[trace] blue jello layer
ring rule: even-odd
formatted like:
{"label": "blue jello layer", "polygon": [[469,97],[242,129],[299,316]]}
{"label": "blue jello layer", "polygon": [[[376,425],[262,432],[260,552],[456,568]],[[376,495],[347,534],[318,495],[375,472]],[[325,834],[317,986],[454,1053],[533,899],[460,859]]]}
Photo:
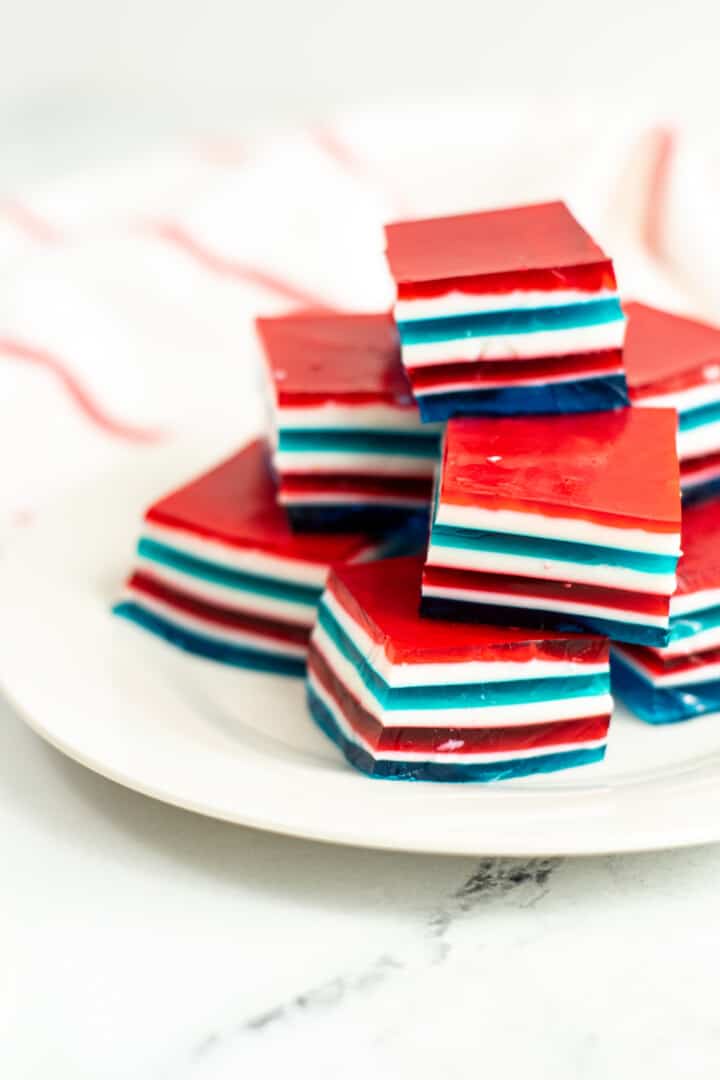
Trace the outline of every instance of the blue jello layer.
{"label": "blue jello layer", "polygon": [[479,312],[411,320],[400,320],[397,325],[401,343],[407,345],[453,340],[472,337],[490,337],[574,329],[620,321],[624,318],[619,299],[604,299],[541,307]]}
{"label": "blue jello layer", "polygon": [[147,559],[200,580],[285,601],[306,604],[316,604],[322,592],[322,588],[283,581],[222,566],[182,552],[165,544],[144,537],[139,540],[137,550],[139,555]]}
{"label": "blue jello layer", "polygon": [[353,666],[365,686],[384,711],[407,710],[460,709],[507,706],[536,702],[543,702],[604,695],[610,692],[609,673],[587,675],[580,672],[572,676],[533,678],[493,682],[392,687],[376,671],[347,635],[322,602],[318,610],[318,622],[345,660]]}
{"label": "blue jello layer", "polygon": [[432,618],[498,625],[530,627],[540,629],[552,629],[564,632],[594,632],[618,641],[664,648],[668,641],[668,631],[657,627],[611,619],[581,616],[536,608],[494,605],[470,601],[423,596],[421,602],[421,613]]}
{"label": "blue jello layer", "polygon": [[580,542],[557,540],[445,525],[434,522],[432,526],[432,543],[441,546],[463,550],[487,552],[575,563],[587,566],[609,566],[654,574],[674,574],[677,564],[677,556],[661,555]]}
{"label": "blue jello layer", "polygon": [[399,529],[402,536],[408,538],[407,547],[399,549],[395,554],[410,554],[420,550],[424,541],[417,538],[427,536],[429,511],[371,504],[356,503],[331,505],[295,504],[286,508],[293,530],[300,532],[365,532],[373,534],[382,534]]}
{"label": "blue jello layer", "polygon": [[720,680],[661,688],[656,688],[639,674],[619,656],[615,654],[611,656],[611,672],[613,692],[641,719],[652,724],[665,724],[683,721],[706,714],[720,711]]}
{"label": "blue jello layer", "polygon": [[426,422],[444,421],[452,417],[463,416],[577,413],[615,409],[629,404],[625,377],[622,373],[551,384],[457,391],[445,393],[417,394],[417,400],[422,420]]}
{"label": "blue jello layer", "polygon": [[605,752],[605,747],[575,750],[496,762],[464,764],[458,760],[445,762],[397,761],[377,760],[361,746],[347,738],[337,724],[331,712],[310,686],[308,686],[308,703],[310,711],[319,728],[338,746],[349,763],[368,776],[379,779],[448,782],[489,782],[551,772],[601,761]]}
{"label": "blue jello layer", "polygon": [[687,506],[695,504],[720,495],[720,476],[702,483],[683,488],[682,493],[683,506]]}
{"label": "blue jello layer", "polygon": [[253,649],[219,641],[179,626],[131,601],[123,601],[113,606],[114,613],[162,638],[174,646],[194,655],[233,666],[257,671],[296,676],[304,676],[306,667],[305,660],[293,657],[285,657],[259,649]]}
{"label": "blue jello layer", "polygon": [[372,454],[411,457],[434,461],[439,455],[441,437],[439,433],[431,432],[401,431],[391,432],[373,430],[297,429],[281,429],[278,438],[280,451],[309,453],[326,452]]}

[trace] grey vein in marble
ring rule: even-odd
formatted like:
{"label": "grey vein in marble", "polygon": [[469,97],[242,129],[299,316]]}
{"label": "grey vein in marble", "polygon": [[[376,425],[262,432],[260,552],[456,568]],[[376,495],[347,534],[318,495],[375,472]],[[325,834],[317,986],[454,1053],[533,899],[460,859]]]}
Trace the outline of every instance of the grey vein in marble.
{"label": "grey vein in marble", "polygon": [[406,948],[401,956],[382,954],[364,969],[324,981],[272,1007],[250,1016],[235,1027],[209,1033],[192,1048],[190,1056],[196,1061],[231,1043],[300,1017],[332,1010],[361,994],[369,992],[410,969],[426,970],[445,961],[452,948],[447,936],[454,923],[474,912],[485,903],[512,896],[514,904],[521,908],[533,907],[545,897],[550,877],[562,862],[558,859],[509,859],[487,858],[479,861],[472,873],[449,895],[445,903],[430,912],[422,927],[418,950]]}

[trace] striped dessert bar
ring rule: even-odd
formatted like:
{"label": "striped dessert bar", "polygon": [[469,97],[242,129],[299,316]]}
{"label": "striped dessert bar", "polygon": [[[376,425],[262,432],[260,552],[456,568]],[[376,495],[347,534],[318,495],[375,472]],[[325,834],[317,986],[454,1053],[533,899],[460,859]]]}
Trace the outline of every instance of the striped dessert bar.
{"label": "striped dessert bar", "polygon": [[613,684],[619,697],[643,719],[651,723],[669,723],[720,710],[720,500],[714,499],[686,507],[683,513],[682,542],[683,552],[678,568],[678,586],[670,601],[670,632],[668,645],[661,649],[617,644],[613,649],[612,664]]}
{"label": "striped dessert bar", "polygon": [[675,589],[680,543],[680,505],[675,412],[667,409],[625,409],[616,411],[548,417],[454,419],[448,422],[422,586],[422,611],[434,617],[571,629],[588,626],[617,640],[662,646],[670,633],[670,597]]}
{"label": "striped dessert bar", "polygon": [[612,262],[577,222],[563,203],[558,202],[442,218],[403,222],[386,226],[387,259],[398,290],[394,313],[402,345],[402,359],[425,421],[443,420],[453,416],[489,414],[504,415],[590,411],[620,407],[628,402],[622,355],[625,327]]}
{"label": "striped dessert bar", "polygon": [[589,633],[569,634],[457,623],[434,624],[417,614],[422,560],[410,557],[334,569],[320,603],[308,661],[308,701],[313,718],[356,768],[376,778],[446,781],[491,781],[548,772],[601,760],[604,755],[611,711],[607,638]]}
{"label": "striped dessert bar", "polygon": [[402,535],[385,538],[364,535],[294,535],[284,512],[277,504],[267,448],[256,440],[226,461],[151,506],[143,521],[133,569],[115,613],[149,630],[190,653],[240,667],[298,675],[304,675],[308,641],[317,605],[331,565],[347,560],[377,557],[402,548]]}
{"label": "striped dessert bar", "polygon": [[390,315],[307,312],[257,321],[258,332],[265,352],[271,399],[273,438],[273,461],[279,488],[279,498],[296,528],[326,529],[377,528],[429,509],[433,471],[439,455],[440,428],[423,426],[401,363],[398,336]]}
{"label": "striped dessert bar", "polygon": [[676,408],[679,417],[678,448],[682,492],[685,502],[700,499],[720,490],[720,328],[637,303],[627,303],[625,307],[628,323],[625,347],[625,366],[631,402],[636,406]]}

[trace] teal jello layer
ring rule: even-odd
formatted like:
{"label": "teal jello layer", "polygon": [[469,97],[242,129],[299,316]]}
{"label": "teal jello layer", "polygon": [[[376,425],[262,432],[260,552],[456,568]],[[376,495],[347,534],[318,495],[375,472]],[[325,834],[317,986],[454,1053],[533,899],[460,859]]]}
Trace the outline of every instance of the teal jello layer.
{"label": "teal jello layer", "polygon": [[608,566],[654,574],[674,574],[678,559],[673,555],[661,555],[580,542],[556,540],[445,525],[434,523],[432,527],[432,543],[441,546],[464,550],[540,558],[555,561],[572,562],[590,566]]}
{"label": "teal jello layer", "polygon": [[309,684],[307,690],[310,712],[318,726],[339,748],[349,763],[372,778],[391,780],[448,782],[489,782],[551,772],[601,761],[605,753],[605,746],[588,749],[578,749],[562,752],[552,751],[542,755],[491,762],[464,763],[460,757],[441,762],[429,761],[376,759],[358,743],[348,738],[341,729],[331,711]]}
{"label": "teal jello layer", "polygon": [[360,429],[345,430],[341,429],[282,429],[279,434],[279,450],[289,452],[305,452],[309,453],[328,452],[405,456],[433,460],[438,458],[441,438],[439,433],[381,431]]}
{"label": "teal jello layer", "polygon": [[271,578],[221,566],[198,557],[189,555],[160,542],[142,537],[137,546],[138,555],[166,567],[210,583],[290,602],[315,605],[323,591],[320,587],[284,582]]}
{"label": "teal jello layer", "polygon": [[683,411],[678,413],[678,426],[680,431],[692,430],[711,423],[720,421],[720,401],[713,403],[709,403],[705,405]]}
{"label": "teal jello layer", "polygon": [[523,309],[513,309],[399,321],[397,325],[401,343],[409,345],[456,340],[460,338],[486,337],[568,330],[625,320],[619,299],[611,298],[569,304]]}
{"label": "teal jello layer", "polygon": [[670,628],[669,643],[691,637],[708,630],[720,627],[720,606],[714,606],[696,611],[670,617]]}
{"label": "teal jello layer", "polygon": [[326,606],[321,602],[318,612],[318,622],[341,654],[356,670],[363,683],[383,710],[442,709],[461,709],[517,705],[521,704],[610,694],[610,673],[588,675],[582,674],[558,677],[552,676],[503,682],[392,687],[381,677],[357,648]]}

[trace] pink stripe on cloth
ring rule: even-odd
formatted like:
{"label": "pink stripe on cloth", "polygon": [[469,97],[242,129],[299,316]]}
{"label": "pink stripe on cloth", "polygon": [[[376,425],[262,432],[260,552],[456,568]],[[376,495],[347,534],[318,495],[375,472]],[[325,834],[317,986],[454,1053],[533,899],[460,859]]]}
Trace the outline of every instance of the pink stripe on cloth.
{"label": "pink stripe on cloth", "polygon": [[20,230],[33,239],[42,243],[51,244],[59,242],[62,238],[61,232],[53,224],[42,218],[33,210],[16,200],[11,199],[0,200],[0,216],[4,217]]}
{"label": "pink stripe on cloth", "polygon": [[174,222],[149,222],[145,227],[146,231],[182,251],[212,272],[237,279],[277,294],[286,299],[304,306],[327,310],[329,306],[325,300],[309,292],[289,281],[261,268],[244,264],[215,253],[204,247],[181,226]]}
{"label": "pink stripe on cloth", "polygon": [[394,207],[394,215],[404,217],[408,211],[403,198],[395,191],[388,191],[386,183],[381,180],[369,164],[358,156],[348,143],[341,139],[335,130],[328,127],[319,127],[308,130],[309,137],[318,147],[350,176],[356,180],[374,188],[391,200]]}
{"label": "pink stripe on cloth", "polygon": [[60,383],[78,408],[89,420],[108,434],[114,437],[137,443],[155,443],[163,440],[165,436],[157,430],[135,426],[113,418],[97,403],[61,359],[46,350],[12,339],[0,338],[0,355],[10,359],[33,364],[50,372]]}
{"label": "pink stripe on cloth", "polygon": [[662,258],[662,232],[670,172],[676,148],[676,136],[674,131],[659,127],[653,134],[655,142],[654,159],[650,176],[641,234],[642,240],[648,252],[656,258]]}

